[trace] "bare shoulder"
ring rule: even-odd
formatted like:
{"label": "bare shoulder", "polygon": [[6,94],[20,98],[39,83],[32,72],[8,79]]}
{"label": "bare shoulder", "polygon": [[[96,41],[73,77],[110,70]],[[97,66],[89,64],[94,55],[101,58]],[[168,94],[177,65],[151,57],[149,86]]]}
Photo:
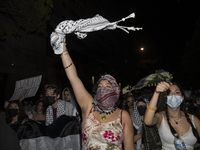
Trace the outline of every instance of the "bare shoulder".
{"label": "bare shoulder", "polygon": [[159,112],[158,112],[154,115],[157,117],[161,119],[163,117],[161,116],[166,116],[165,111],[161,111]]}
{"label": "bare shoulder", "polygon": [[200,126],[200,122],[199,117],[198,119],[195,115],[188,113],[186,114],[188,115],[190,120],[193,121],[194,121],[195,126]]}
{"label": "bare shoulder", "polygon": [[122,123],[123,125],[127,123],[132,122],[130,115],[126,110],[122,110]]}
{"label": "bare shoulder", "polygon": [[122,110],[122,115],[129,115],[130,117],[130,114],[125,110],[119,109]]}
{"label": "bare shoulder", "polygon": [[128,119],[126,118],[130,118],[130,114],[125,110],[122,110],[122,117]]}
{"label": "bare shoulder", "polygon": [[160,111],[162,112],[158,112],[155,114],[155,118],[158,120],[157,123],[158,124],[160,125],[162,122],[163,117],[166,117],[165,111]]}

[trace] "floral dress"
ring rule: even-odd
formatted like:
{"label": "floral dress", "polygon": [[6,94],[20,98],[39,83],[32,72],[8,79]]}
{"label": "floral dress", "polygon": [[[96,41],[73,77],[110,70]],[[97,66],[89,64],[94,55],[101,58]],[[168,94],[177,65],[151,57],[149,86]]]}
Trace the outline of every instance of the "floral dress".
{"label": "floral dress", "polygon": [[121,115],[121,109],[118,119],[115,120],[110,122],[105,123],[101,123],[97,120],[95,118],[93,114],[93,111],[91,112],[90,113],[86,119],[82,124],[82,150],[122,150],[123,132],[123,127],[120,121]]}

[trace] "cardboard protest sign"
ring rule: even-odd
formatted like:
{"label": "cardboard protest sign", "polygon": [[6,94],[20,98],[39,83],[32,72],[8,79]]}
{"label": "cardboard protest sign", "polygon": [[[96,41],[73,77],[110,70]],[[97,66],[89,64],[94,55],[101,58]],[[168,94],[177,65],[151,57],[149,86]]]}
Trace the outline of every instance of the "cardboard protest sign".
{"label": "cardboard protest sign", "polygon": [[40,76],[38,76],[34,77],[21,80],[17,81],[16,80],[15,88],[14,92],[10,100],[8,101],[12,101],[20,99],[22,97],[26,98],[35,96],[35,94],[36,94],[41,82],[42,76],[41,74]]}

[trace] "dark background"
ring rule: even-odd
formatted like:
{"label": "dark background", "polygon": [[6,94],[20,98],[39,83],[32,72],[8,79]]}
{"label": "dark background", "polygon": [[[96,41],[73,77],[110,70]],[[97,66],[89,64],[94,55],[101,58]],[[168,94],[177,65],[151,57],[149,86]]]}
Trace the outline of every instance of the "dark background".
{"label": "dark background", "polygon": [[[116,77],[118,81],[124,83],[124,85],[135,85],[139,79],[159,69],[163,69],[173,74],[175,80],[179,80],[188,89],[194,86],[197,88],[200,85],[193,85],[197,83],[194,78],[189,76],[191,74],[196,74],[200,72],[194,71],[200,69],[197,68],[185,70],[185,66],[189,63],[192,58],[188,57],[188,61],[184,62],[184,55],[191,49],[187,49],[187,43],[191,41],[198,24],[197,25],[197,20],[199,17],[199,6],[198,1],[189,1],[183,0],[165,1],[129,0],[124,1],[120,0],[113,1],[109,0],[99,1],[86,0],[82,1],[71,2],[67,8],[71,8],[70,5],[72,6],[76,3],[78,8],[82,10],[81,14],[76,13],[72,9],[67,20],[70,19],[76,20],[80,18],[87,18],[92,17],[97,14],[100,14],[111,22],[115,21],[127,16],[134,11],[136,15],[135,19],[130,19],[124,22],[120,23],[120,25],[128,26],[143,27],[143,30],[134,32],[132,31],[128,34],[118,28],[114,31],[101,31],[89,33],[87,38],[83,40],[78,40],[74,35],[69,35],[67,43],[70,51],[73,58],[82,64],[86,65],[90,68],[92,68],[93,74],[98,75],[105,72],[109,73]],[[71,44],[78,46],[74,49],[70,49]],[[144,47],[144,51],[140,51],[140,47]],[[193,64],[190,64],[188,68],[192,68]],[[199,50],[195,55],[199,56]],[[192,78],[194,80],[187,80]]]}
{"label": "dark background", "polygon": [[[90,78],[94,75],[96,83],[101,74],[108,73],[115,77],[122,86],[122,88],[128,85],[134,86],[140,79],[152,73],[159,69],[163,69],[170,72],[176,80],[180,82],[184,89],[191,89],[195,90],[199,88],[200,78],[199,79],[200,71],[200,51],[200,22],[199,1],[195,0],[152,1],[146,0],[50,0],[38,1],[32,0],[28,1],[20,0],[16,1],[8,0],[1,0],[0,5],[0,87],[2,103],[10,98],[13,93],[16,81],[43,74],[43,78],[38,94],[43,91],[44,85],[49,84],[56,84],[62,89],[70,84],[65,74],[60,57],[54,54],[49,42],[49,38],[51,33],[60,22],[64,20],[75,20],[91,18],[98,14],[112,22],[117,21],[129,15],[134,12],[136,17],[119,23],[119,25],[128,26],[142,27],[143,29],[139,31],[132,31],[128,34],[121,29],[111,30],[104,30],[89,33],[85,39],[80,40],[73,34],[67,35],[67,47],[72,58],[77,68],[79,76],[90,93],[93,85]],[[144,51],[139,50],[143,47]]]}

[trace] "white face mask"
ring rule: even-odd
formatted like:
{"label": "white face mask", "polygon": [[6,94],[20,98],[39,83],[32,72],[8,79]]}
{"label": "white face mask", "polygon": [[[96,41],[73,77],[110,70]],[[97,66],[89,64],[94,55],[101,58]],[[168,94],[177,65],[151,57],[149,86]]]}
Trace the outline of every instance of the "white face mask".
{"label": "white face mask", "polygon": [[173,109],[174,109],[174,110],[178,108],[182,102],[182,96],[170,95],[172,96],[167,96],[167,105]]}

